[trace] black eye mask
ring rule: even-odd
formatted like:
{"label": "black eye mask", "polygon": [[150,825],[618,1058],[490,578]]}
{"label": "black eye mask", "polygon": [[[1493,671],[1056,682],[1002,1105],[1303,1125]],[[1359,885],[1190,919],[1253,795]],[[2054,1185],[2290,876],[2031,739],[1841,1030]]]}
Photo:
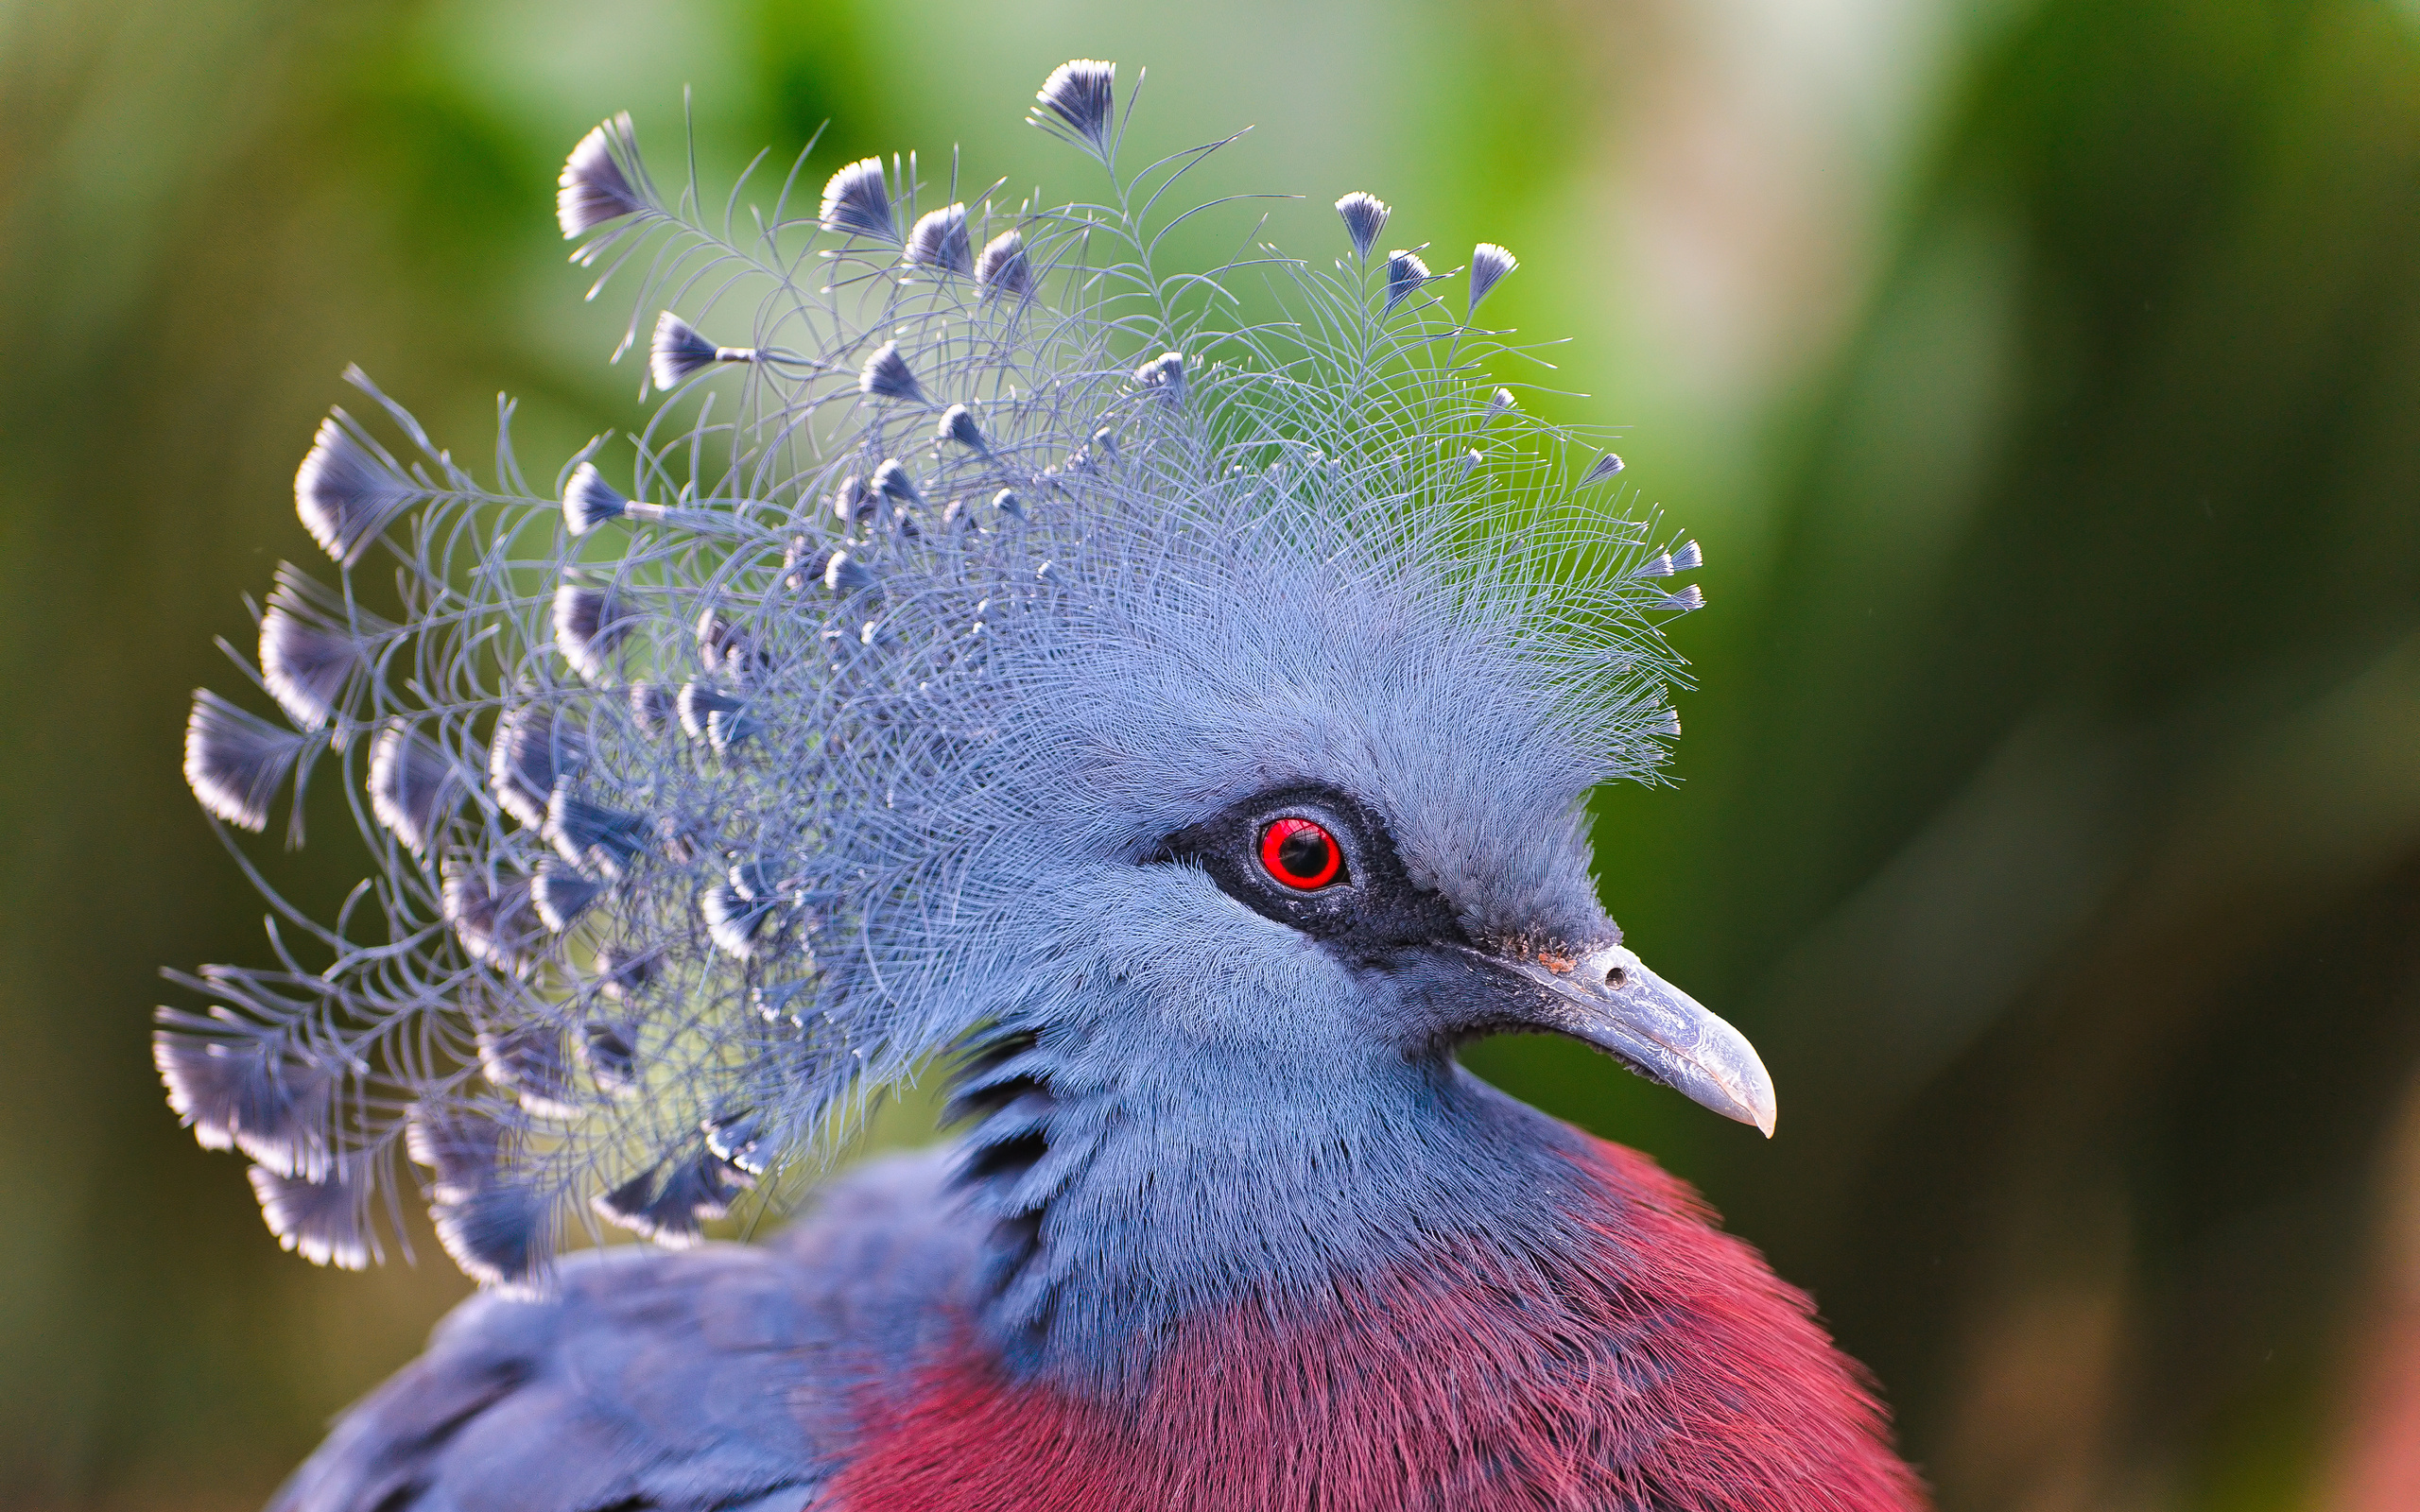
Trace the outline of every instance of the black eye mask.
{"label": "black eye mask", "polygon": [[[1305,785],[1258,794],[1167,837],[1149,862],[1198,864],[1224,892],[1262,916],[1300,930],[1356,963],[1415,944],[1465,943],[1453,905],[1441,894],[1413,885],[1383,823],[1364,804],[1331,787]],[[1271,827],[1288,819],[1309,821],[1338,850],[1333,877],[1309,887],[1328,860],[1317,835],[1300,832],[1271,837]]]}

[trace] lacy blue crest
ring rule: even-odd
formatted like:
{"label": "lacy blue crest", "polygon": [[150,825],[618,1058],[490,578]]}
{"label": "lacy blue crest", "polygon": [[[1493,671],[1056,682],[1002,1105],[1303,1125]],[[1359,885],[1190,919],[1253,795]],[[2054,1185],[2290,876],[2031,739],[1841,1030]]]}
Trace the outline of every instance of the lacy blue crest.
{"label": "lacy blue crest", "polygon": [[[1071,765],[1103,727],[1148,744],[1159,647],[1213,655],[1221,637],[1276,634],[1266,609],[1301,593],[1347,594],[1426,665],[1459,667],[1573,729],[1571,784],[1652,776],[1672,736],[1681,667],[1655,627],[1701,599],[1668,580],[1698,559],[1579,490],[1620,465],[1523,412],[1494,372],[1520,351],[1414,298],[1431,277],[1413,252],[1368,264],[1388,210],[1366,194],[1340,199],[1346,255],[1163,270],[1152,250],[1174,211],[960,200],[918,215],[913,167],[866,158],[831,175],[811,213],[784,188],[745,238],[663,206],[620,116],[582,140],[562,171],[562,225],[636,281],[630,335],[661,398],[631,435],[598,438],[544,483],[524,476],[503,407],[493,473],[475,477],[356,371],[377,427],[336,412],[297,474],[297,508],[337,569],[334,585],[282,567],[261,624],[259,680],[282,721],[204,691],[189,723],[185,772],[211,815],[257,831],[323,756],[341,770],[374,870],[330,922],[275,898],[270,967],[214,967],[185,981],[210,1011],[164,1010],[155,1051],[174,1106],[204,1143],[244,1152],[272,1229],[308,1259],[353,1265],[381,1255],[403,1193],[427,1202],[447,1252],[489,1284],[536,1284],[561,1241],[598,1220],[670,1244],[809,1175],[851,1131],[868,1099],[1011,1012],[1021,962],[1051,948],[1047,876],[1071,864],[1108,865],[1150,841]],[[1050,76],[1032,117],[1101,162],[1109,205],[1153,205],[1206,147],[1121,180],[1112,65],[1076,61]],[[1472,303],[1515,264],[1486,243],[1472,261]]]}

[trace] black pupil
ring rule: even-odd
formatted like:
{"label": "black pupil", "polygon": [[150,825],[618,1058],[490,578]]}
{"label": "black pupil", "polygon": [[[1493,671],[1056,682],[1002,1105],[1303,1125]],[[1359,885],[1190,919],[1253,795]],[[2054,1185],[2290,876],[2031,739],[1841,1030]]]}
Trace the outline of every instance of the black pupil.
{"label": "black pupil", "polygon": [[1277,857],[1281,868],[1292,876],[1305,879],[1316,876],[1327,867],[1331,839],[1319,830],[1305,826],[1292,830],[1278,843]]}

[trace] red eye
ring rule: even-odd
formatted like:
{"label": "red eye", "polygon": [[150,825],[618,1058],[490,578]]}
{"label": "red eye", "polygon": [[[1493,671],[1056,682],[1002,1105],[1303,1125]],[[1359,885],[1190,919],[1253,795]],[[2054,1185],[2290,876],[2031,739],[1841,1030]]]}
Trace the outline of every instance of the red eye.
{"label": "red eye", "polygon": [[1320,824],[1305,818],[1291,816],[1276,819],[1263,831],[1258,854],[1264,868],[1279,882],[1294,889],[1308,891],[1323,887],[1336,879],[1343,867],[1340,849],[1333,836]]}

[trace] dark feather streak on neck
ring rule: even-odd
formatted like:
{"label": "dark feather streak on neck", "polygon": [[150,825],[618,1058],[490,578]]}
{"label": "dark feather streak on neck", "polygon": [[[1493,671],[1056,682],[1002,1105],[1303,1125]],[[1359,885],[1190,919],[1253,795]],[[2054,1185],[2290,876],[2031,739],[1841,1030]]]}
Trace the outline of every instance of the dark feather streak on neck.
{"label": "dark feather streak on neck", "polygon": [[994,1029],[970,1045],[944,1112],[944,1122],[974,1124],[954,1184],[959,1190],[991,1201],[978,1204],[994,1216],[983,1281],[987,1300],[1008,1288],[1039,1251],[1046,1203],[1016,1211],[1009,1208],[1009,1193],[1048,1153],[1047,1114],[1058,1104],[1046,1069],[1038,1065],[1006,1075],[1003,1070],[1038,1048],[1040,1035],[1032,1029]]}

